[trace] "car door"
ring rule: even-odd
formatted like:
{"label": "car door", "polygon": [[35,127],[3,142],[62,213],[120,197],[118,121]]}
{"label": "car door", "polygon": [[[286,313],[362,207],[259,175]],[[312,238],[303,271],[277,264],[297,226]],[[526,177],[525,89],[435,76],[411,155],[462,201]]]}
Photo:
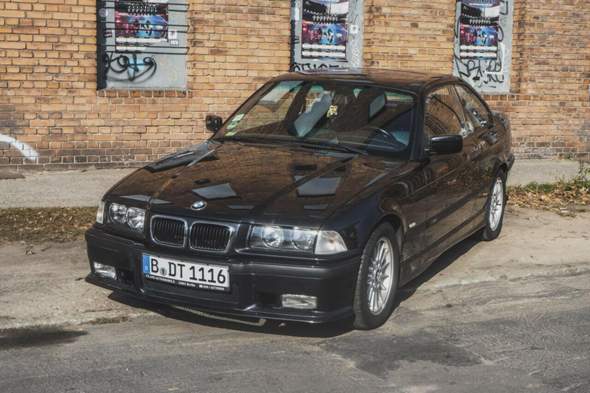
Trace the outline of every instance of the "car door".
{"label": "car door", "polygon": [[472,191],[469,213],[475,215],[482,212],[485,206],[490,186],[495,174],[495,156],[493,153],[494,146],[498,143],[495,126],[490,112],[486,104],[468,87],[462,84],[456,84],[455,88],[466,116],[467,128],[473,131],[464,137],[464,149],[466,156],[466,163],[471,169],[470,173],[474,176],[468,185]]}
{"label": "car door", "polygon": [[[430,154],[424,170],[428,195],[424,195],[425,225],[423,229],[424,242],[430,248],[434,248],[448,237],[456,227],[462,224],[464,212],[463,201],[468,197],[469,191],[466,186],[466,170],[464,151],[459,153],[440,155]],[[432,137],[446,135],[466,135],[464,112],[452,84],[447,84],[430,92],[426,97],[423,134],[425,139],[424,144],[427,150],[429,142]]]}

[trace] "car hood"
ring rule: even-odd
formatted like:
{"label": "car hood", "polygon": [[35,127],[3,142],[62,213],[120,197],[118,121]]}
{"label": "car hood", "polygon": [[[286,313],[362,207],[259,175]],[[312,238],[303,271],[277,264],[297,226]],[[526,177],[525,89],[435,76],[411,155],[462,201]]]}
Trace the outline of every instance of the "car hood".
{"label": "car hood", "polygon": [[[278,222],[295,225],[306,224],[326,218],[368,188],[376,187],[393,173],[398,173],[403,161],[386,160],[382,157],[358,155],[329,150],[318,150],[289,145],[265,144],[247,144],[235,142],[220,143],[208,141],[167,157],[133,173],[111,189],[107,197],[133,201],[142,204],[148,203],[153,213],[196,216],[205,219],[221,219],[239,221]],[[198,211],[190,207],[197,201],[206,201],[206,207]]]}

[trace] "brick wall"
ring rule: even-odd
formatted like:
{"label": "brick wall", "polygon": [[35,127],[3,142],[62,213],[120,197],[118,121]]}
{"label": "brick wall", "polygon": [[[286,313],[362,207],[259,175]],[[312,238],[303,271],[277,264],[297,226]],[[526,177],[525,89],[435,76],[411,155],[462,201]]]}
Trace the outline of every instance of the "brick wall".
{"label": "brick wall", "polygon": [[[187,69],[189,83],[187,91],[96,91],[96,2],[92,0],[0,0],[0,167],[63,168],[88,165],[104,166],[136,165],[205,138],[204,117],[209,112],[225,116],[267,79],[288,70],[290,57],[289,0],[251,0],[244,2],[225,0],[190,0]],[[522,157],[567,157],[590,158],[590,112],[589,101],[590,65],[590,4],[587,0],[575,1],[516,1],[513,56],[512,94],[488,97],[493,107],[508,113],[512,121],[516,152]],[[452,69],[452,49],[455,1],[395,2],[387,0],[365,0],[365,64],[372,67],[409,69],[450,73]],[[40,155],[35,160],[26,160],[13,144],[26,143]],[[24,149],[29,158],[34,153]]]}

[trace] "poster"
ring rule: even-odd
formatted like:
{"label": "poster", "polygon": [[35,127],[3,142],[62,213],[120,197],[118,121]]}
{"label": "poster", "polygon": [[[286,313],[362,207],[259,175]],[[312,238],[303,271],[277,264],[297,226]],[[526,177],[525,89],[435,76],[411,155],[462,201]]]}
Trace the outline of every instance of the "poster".
{"label": "poster", "polygon": [[147,44],[167,41],[168,29],[168,3],[156,3],[134,2],[127,0],[115,0],[115,34],[117,43],[124,43]]}
{"label": "poster", "polygon": [[512,17],[513,7],[512,0],[459,0],[457,4],[457,18],[455,40],[455,61],[454,67],[455,75],[462,77],[483,93],[509,93],[511,52],[512,48]]}
{"label": "poster", "polygon": [[327,0],[304,0],[303,5],[303,14],[301,39],[302,45],[302,58],[307,59],[332,60],[339,61],[346,61],[346,48],[348,35],[347,26],[347,19],[349,7],[349,1],[347,0],[337,3],[331,3]]}
{"label": "poster", "polygon": [[293,0],[292,21],[292,69],[297,70],[304,70],[322,68],[338,68],[342,67],[357,68],[361,66],[362,48],[362,1],[358,0]]}
{"label": "poster", "polygon": [[487,2],[465,0],[461,2],[461,13],[459,23],[460,57],[467,58],[497,59],[498,51],[499,18],[500,4],[500,0],[491,0]]}

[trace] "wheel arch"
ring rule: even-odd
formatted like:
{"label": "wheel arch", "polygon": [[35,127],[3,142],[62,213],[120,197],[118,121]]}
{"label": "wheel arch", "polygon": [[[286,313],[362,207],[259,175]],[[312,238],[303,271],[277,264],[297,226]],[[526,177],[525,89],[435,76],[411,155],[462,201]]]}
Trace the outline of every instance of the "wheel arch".
{"label": "wheel arch", "polygon": [[395,237],[395,241],[397,242],[398,248],[401,254],[404,232],[404,222],[400,215],[393,213],[388,213],[383,216],[379,220],[371,232],[375,230],[378,226],[384,223],[390,224],[394,229],[396,234]]}

